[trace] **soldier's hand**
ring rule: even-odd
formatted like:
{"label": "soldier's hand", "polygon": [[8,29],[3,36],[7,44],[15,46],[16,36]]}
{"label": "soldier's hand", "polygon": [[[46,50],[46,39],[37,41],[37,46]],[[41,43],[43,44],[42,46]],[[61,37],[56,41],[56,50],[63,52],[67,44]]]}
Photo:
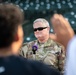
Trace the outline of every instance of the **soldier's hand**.
{"label": "soldier's hand", "polygon": [[50,34],[50,38],[51,38],[56,41],[62,44],[66,47],[68,43],[74,35],[74,32],[69,23],[62,15],[58,14],[54,14],[52,18],[51,17],[51,22],[53,26],[55,34]]}

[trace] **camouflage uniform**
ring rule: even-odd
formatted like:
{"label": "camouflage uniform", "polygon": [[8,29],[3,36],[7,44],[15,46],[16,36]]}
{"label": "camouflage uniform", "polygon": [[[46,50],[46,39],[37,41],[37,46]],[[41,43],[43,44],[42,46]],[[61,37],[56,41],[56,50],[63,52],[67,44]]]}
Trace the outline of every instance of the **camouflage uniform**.
{"label": "camouflage uniform", "polygon": [[[21,55],[27,58],[41,61],[42,62],[43,62],[48,65],[52,65],[53,66],[61,71],[63,71],[64,62],[65,56],[65,51],[63,47],[63,45],[62,47],[59,43],[52,41],[54,40],[48,39],[48,41],[42,44],[39,43],[38,40],[35,40],[31,42],[23,44],[22,48],[20,50],[20,55]],[[32,51],[32,47],[33,45],[37,45],[38,47],[38,51],[37,49],[35,56]]]}

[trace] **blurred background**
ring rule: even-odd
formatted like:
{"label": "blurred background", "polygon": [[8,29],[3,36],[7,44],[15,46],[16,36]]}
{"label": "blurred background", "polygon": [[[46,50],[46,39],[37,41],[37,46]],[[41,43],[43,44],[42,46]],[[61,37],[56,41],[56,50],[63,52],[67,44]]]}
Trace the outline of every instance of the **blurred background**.
{"label": "blurred background", "polygon": [[76,0],[0,0],[0,3],[4,3],[2,2],[7,3],[11,3],[12,5],[12,3],[17,5],[17,6],[21,7],[21,11],[24,12],[24,17],[25,17],[23,25],[24,35],[24,42],[28,42],[36,39],[33,33],[34,33],[33,30],[33,21],[38,18],[45,18],[50,24],[50,28],[51,26],[50,32],[53,33],[53,28],[50,22],[50,19],[54,13],[62,14],[70,23],[76,34]]}

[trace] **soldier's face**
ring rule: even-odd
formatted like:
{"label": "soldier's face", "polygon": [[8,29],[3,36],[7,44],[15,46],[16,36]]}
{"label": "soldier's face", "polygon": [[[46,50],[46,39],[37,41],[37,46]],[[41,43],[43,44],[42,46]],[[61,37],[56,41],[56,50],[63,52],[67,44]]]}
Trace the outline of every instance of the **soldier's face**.
{"label": "soldier's face", "polygon": [[[35,37],[39,39],[40,38],[44,38],[46,35],[47,37],[47,35],[49,32],[49,28],[48,28],[46,24],[45,26],[45,23],[40,22],[36,22],[36,24],[35,22],[33,26],[34,30],[34,33]],[[49,35],[48,34],[48,36],[49,36]]]}

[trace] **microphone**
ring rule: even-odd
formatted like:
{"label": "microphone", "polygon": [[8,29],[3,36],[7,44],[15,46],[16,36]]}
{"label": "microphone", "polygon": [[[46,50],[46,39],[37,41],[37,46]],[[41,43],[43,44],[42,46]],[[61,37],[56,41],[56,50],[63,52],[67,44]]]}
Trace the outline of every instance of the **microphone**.
{"label": "microphone", "polygon": [[33,54],[36,54],[36,50],[37,52],[38,46],[37,45],[33,45],[32,48]]}

